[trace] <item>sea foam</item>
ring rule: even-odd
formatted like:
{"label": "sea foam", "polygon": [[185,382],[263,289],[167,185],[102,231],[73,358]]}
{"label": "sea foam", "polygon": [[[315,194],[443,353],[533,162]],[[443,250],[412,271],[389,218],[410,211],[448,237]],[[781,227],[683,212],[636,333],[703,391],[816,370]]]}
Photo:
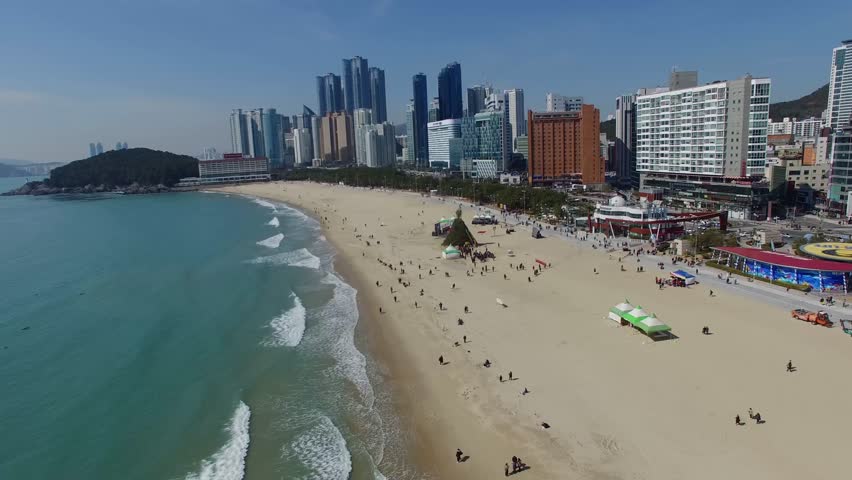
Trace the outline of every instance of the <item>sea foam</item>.
{"label": "sea foam", "polygon": [[304,248],[296,250],[268,256],[258,257],[248,262],[255,264],[287,265],[290,266],[314,269],[319,269],[321,265],[320,259]]}
{"label": "sea foam", "polygon": [[261,206],[272,209],[275,212],[277,212],[277,206],[274,204],[265,200],[258,198],[252,198],[253,203],[255,203]]}
{"label": "sea foam", "polygon": [[291,347],[295,347],[301,342],[306,326],[306,309],[302,304],[298,296],[292,295],[294,299],[294,306],[271,321],[269,326],[273,331],[272,337],[263,342],[264,346],[279,347],[284,346]]}
{"label": "sea foam", "polygon": [[258,245],[270,248],[277,248],[280,244],[284,237],[285,236],[280,233],[261,241],[256,242]]}
{"label": "sea foam", "polygon": [[328,417],[322,415],[313,426],[299,435],[288,445],[282,448],[282,456],[286,459],[300,462],[310,473],[304,478],[330,480],[347,480],[352,470],[351,456],[344,438],[340,431]]}
{"label": "sea foam", "polygon": [[209,458],[202,461],[198,472],[188,474],[185,480],[242,480],[245,472],[245,458],[247,454],[249,445],[249,422],[251,413],[249,407],[241,400],[232,418],[225,430],[229,433],[229,439],[223,447]]}
{"label": "sea foam", "polygon": [[267,224],[267,225],[275,227],[279,227],[280,225],[280,223],[278,217],[273,217]]}

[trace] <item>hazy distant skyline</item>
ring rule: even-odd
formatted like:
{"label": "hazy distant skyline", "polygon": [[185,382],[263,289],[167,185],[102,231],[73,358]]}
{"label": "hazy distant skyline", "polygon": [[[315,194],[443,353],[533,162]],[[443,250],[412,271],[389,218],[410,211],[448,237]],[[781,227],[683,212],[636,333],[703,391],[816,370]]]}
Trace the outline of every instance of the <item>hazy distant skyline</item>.
{"label": "hazy distant skyline", "polygon": [[701,7],[674,1],[573,2],[549,0],[521,4],[504,0],[407,2],[402,0],[324,1],[129,0],[68,2],[48,0],[0,6],[0,53],[6,67],[0,77],[0,157],[34,161],[75,160],[87,156],[89,142],[101,141],[107,147],[119,139],[130,144],[194,155],[209,147],[229,152],[228,113],[234,108],[275,107],[281,114],[299,113],[303,103],[316,110],[315,76],[330,72],[340,75],[341,59],[359,55],[386,71],[388,120],[401,124],[414,73],[427,74],[430,97],[437,96],[436,76],[443,66],[456,60],[461,64],[463,88],[488,82],[500,89],[524,88],[527,109],[543,109],[547,91],[582,96],[601,110],[602,119],[614,110],[614,98],[643,86],[665,85],[671,67],[699,70],[700,83],[750,74],[773,78],[772,102],[804,96],[827,82],[832,48],[851,36],[852,2],[828,0],[809,14],[772,3],[720,0]]}

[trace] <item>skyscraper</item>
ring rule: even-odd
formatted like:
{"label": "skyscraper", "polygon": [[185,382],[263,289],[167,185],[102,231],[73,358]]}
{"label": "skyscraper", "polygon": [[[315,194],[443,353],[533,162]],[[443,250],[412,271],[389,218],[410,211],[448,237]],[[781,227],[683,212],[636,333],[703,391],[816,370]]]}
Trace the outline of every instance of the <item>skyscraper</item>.
{"label": "skyscraper", "polygon": [[450,120],[436,121],[428,124],[429,147],[429,163],[431,169],[446,169],[459,170],[463,152],[458,152],[453,148],[455,143],[450,141],[455,139],[460,141],[461,137],[461,119],[448,119]]}
{"label": "skyscraper", "polygon": [[96,155],[97,155],[96,147],[94,143],[90,143],[89,146],[89,156],[92,157]]}
{"label": "skyscraper", "polygon": [[260,133],[263,140],[264,150],[265,155],[268,159],[271,167],[281,167],[283,164],[283,134],[284,134],[281,117],[274,108],[269,108],[265,110],[260,109],[261,124]]}
{"label": "skyscraper", "polygon": [[368,64],[368,60],[359,56],[349,59],[343,59],[343,76],[345,104],[345,111],[351,114],[355,109],[362,108],[372,108],[372,102],[370,84],[370,77]]}
{"label": "skyscraper", "polygon": [[386,95],[385,82],[385,75],[384,70],[376,67],[370,67],[369,72],[370,95],[372,102],[373,120],[378,124],[384,123],[387,119]]}
{"label": "skyscraper", "polygon": [[429,123],[438,121],[440,116],[440,103],[438,97],[434,97],[430,104],[428,118]]}
{"label": "skyscraper", "polygon": [[439,102],[440,104],[438,120],[462,118],[463,114],[462,84],[461,75],[461,67],[459,63],[455,62],[449,64],[440,71],[438,78]]}
{"label": "skyscraper", "polygon": [[618,183],[635,189],[639,189],[639,178],[636,168],[636,124],[635,95],[623,95],[616,98],[615,131],[615,147],[613,163]]}
{"label": "skyscraper", "polygon": [[416,161],[415,139],[415,112],[413,99],[411,99],[406,107],[406,141],[403,158],[403,162],[411,166],[415,165]]}
{"label": "skyscraper", "polygon": [[116,151],[122,150],[122,144],[120,141],[116,143],[115,148]]}
{"label": "skyscraper", "polygon": [[300,167],[310,166],[312,164],[313,154],[313,142],[311,132],[311,130],[307,128],[293,128],[293,135],[295,162],[295,166]]}
{"label": "skyscraper", "polygon": [[128,149],[128,145],[127,142],[123,142],[122,147],[123,150],[127,150]]}
{"label": "skyscraper", "polygon": [[367,165],[366,146],[366,135],[369,127],[374,123],[371,109],[361,108],[354,111],[353,119],[355,136],[355,157],[358,165]]}
{"label": "skyscraper", "polygon": [[248,130],[245,124],[246,120],[246,116],[241,109],[234,109],[230,115],[231,149],[231,153],[240,153],[247,155],[249,151]]}
{"label": "skyscraper", "polygon": [[313,166],[317,166],[321,165],[322,159],[322,119],[325,117],[315,116],[310,116],[311,128],[313,158],[311,163]]}
{"label": "skyscraper", "polygon": [[473,116],[462,117],[461,132],[463,148],[461,166],[462,173],[466,176],[471,176],[475,170],[473,166],[475,161],[486,160],[492,162],[494,169],[498,172],[504,171],[509,160],[511,149],[508,143],[510,139],[510,129],[506,112],[502,110],[480,112]]}
{"label": "skyscraper", "polygon": [[524,93],[523,89],[511,89],[506,91],[507,101],[504,108],[508,108],[509,121],[511,128],[511,143],[513,152],[518,151],[515,142],[516,138],[521,135],[526,135],[526,114],[524,106]]}
{"label": "skyscraper", "polygon": [[480,85],[476,85],[467,89],[467,108],[466,113],[468,116],[472,116],[485,110],[485,106],[486,88]]}
{"label": "skyscraper", "polygon": [[317,83],[318,104],[321,117],[329,113],[344,111],[343,93],[341,87],[340,77],[331,73],[325,75],[316,77]]}
{"label": "skyscraper", "polygon": [[836,130],[852,123],[852,39],[841,42],[840,46],[833,49],[831,62],[828,101],[826,116],[828,121],[826,125]]}
{"label": "skyscraper", "polygon": [[104,146],[100,143],[102,142],[97,142],[96,145],[96,154],[100,155],[101,154],[104,152],[103,147]]}
{"label": "skyscraper", "polygon": [[426,75],[421,72],[413,76],[414,130],[408,132],[409,136],[413,135],[414,139],[415,159],[415,166],[418,168],[428,168],[428,139],[427,134],[428,112],[428,96]]}

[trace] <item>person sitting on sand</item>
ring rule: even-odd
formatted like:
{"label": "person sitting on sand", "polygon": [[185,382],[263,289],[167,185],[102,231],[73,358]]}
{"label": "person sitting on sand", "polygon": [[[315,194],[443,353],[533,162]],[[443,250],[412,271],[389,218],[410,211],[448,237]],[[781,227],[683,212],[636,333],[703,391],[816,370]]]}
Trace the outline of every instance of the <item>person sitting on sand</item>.
{"label": "person sitting on sand", "polygon": [[530,393],[528,389],[525,387],[522,393],[522,395],[526,395],[526,394]]}
{"label": "person sitting on sand", "polygon": [[491,364],[490,360],[486,359],[483,365],[487,368],[490,368]]}
{"label": "person sitting on sand", "polygon": [[458,318],[457,322],[459,326],[460,326],[464,325],[464,321],[460,318]]}
{"label": "person sitting on sand", "polygon": [[464,308],[464,313],[469,313],[469,308],[470,307],[466,306]]}
{"label": "person sitting on sand", "polygon": [[463,452],[459,449],[458,448],[455,455],[456,457],[457,463],[460,463],[463,455]]}

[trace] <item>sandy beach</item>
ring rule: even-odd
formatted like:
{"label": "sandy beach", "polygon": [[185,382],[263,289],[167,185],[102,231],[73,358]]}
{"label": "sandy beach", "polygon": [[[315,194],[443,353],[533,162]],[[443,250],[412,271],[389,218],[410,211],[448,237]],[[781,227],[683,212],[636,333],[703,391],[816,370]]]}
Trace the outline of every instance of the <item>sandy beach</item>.
{"label": "sandy beach", "polygon": [[[229,187],[225,190],[286,202],[321,219],[326,237],[337,248],[345,277],[357,288],[362,320],[378,345],[413,427],[413,455],[439,479],[479,479],[504,477],[504,466],[515,454],[532,468],[511,476],[526,479],[687,479],[748,478],[757,479],[846,478],[845,457],[852,421],[845,405],[852,396],[852,339],[838,328],[828,329],[793,320],[787,307],[708,282],[686,288],[657,288],[655,276],[669,277],[670,265],[661,270],[650,258],[623,255],[558,238],[533,239],[524,228],[507,235],[505,229],[470,225],[475,209],[465,202],[462,214],[474,234],[497,258],[475,266],[468,260],[441,260],[441,240],[430,236],[436,220],[454,215],[458,201],[426,198],[414,193],[359,189],[345,186],[287,182]],[[609,308],[627,299],[670,324],[677,339],[657,342],[605,318]],[[552,264],[536,277],[531,270],[536,258]],[[750,407],[766,421],[759,425],[748,417]],[[456,463],[456,448],[470,458]],[[791,374],[785,370],[789,359],[798,369]],[[718,273],[707,268],[698,279]],[[734,425],[738,414],[745,425]],[[713,335],[700,333],[708,325]]]}

